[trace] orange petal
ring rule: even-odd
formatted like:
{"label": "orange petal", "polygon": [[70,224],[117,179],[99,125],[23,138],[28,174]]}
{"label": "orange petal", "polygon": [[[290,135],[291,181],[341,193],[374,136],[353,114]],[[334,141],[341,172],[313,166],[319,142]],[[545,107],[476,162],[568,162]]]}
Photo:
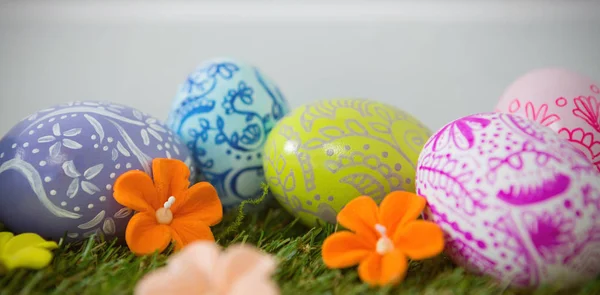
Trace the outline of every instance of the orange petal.
{"label": "orange petal", "polygon": [[386,226],[390,233],[394,233],[398,225],[417,219],[424,209],[426,204],[426,199],[411,192],[402,191],[394,191],[387,195],[382,202],[380,206],[380,211],[379,211],[381,223]]}
{"label": "orange petal", "polygon": [[382,268],[382,256],[374,252],[361,262],[358,268],[358,273],[361,280],[366,283],[372,286],[378,285],[380,281]]}
{"label": "orange petal", "polygon": [[179,250],[191,243],[197,241],[203,241],[205,240],[214,241],[214,237],[212,232],[208,225],[206,225],[203,221],[195,219],[195,217],[192,213],[192,215],[187,215],[182,217],[174,218],[170,225],[173,237],[175,241],[175,249]]}
{"label": "orange petal", "polygon": [[443,232],[439,226],[432,222],[421,220],[416,220],[398,228],[393,237],[394,244],[397,248],[402,250],[409,258],[416,260],[430,258],[436,256],[442,252],[444,248],[444,241]]}
{"label": "orange petal", "polygon": [[369,244],[359,235],[346,231],[334,233],[325,239],[322,246],[322,255],[325,265],[330,268],[346,268],[357,264],[368,256],[372,252],[374,251],[374,244]]}
{"label": "orange petal", "polygon": [[170,196],[176,196],[181,195],[188,189],[189,185],[190,170],[185,163],[179,160],[162,158],[152,160],[152,170],[154,182],[160,203],[161,208]]}
{"label": "orange petal", "polygon": [[209,182],[199,182],[191,187],[176,199],[171,208],[175,218],[192,215],[194,219],[201,221],[210,226],[217,224],[222,220],[223,214],[223,208],[215,188]]}
{"label": "orange petal", "polygon": [[124,173],[118,177],[114,184],[114,192],[113,196],[118,203],[136,211],[153,211],[162,206],[157,197],[157,193],[151,178],[144,172],[137,170],[132,170]]}
{"label": "orange petal", "polygon": [[374,200],[367,196],[361,196],[352,200],[341,210],[337,216],[337,220],[341,225],[366,239],[366,242],[373,244],[377,242],[377,236],[374,225],[378,223],[378,209]]}
{"label": "orange petal", "polygon": [[126,241],[131,251],[137,255],[145,255],[154,253],[155,251],[162,252],[167,248],[171,241],[171,235],[169,227],[165,225],[158,224],[154,212],[141,212],[134,215],[129,222],[126,229]]}
{"label": "orange petal", "polygon": [[406,256],[402,252],[401,250],[397,249],[388,253],[383,256],[382,261],[381,275],[379,283],[381,286],[391,284],[395,284],[404,279],[408,268],[408,264]]}

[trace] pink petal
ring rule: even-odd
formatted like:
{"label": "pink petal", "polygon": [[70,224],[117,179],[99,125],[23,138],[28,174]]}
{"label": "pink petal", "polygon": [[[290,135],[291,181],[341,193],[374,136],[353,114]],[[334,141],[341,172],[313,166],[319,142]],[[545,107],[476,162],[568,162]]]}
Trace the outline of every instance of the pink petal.
{"label": "pink petal", "polygon": [[172,268],[186,268],[189,264],[193,265],[196,271],[209,278],[213,277],[215,265],[218,263],[218,259],[220,252],[220,247],[215,242],[209,241],[198,241],[189,244],[180,251],[174,254],[169,258],[168,263]]}
{"label": "pink petal", "polygon": [[165,267],[148,274],[139,281],[134,291],[134,295],[153,295],[176,294],[184,295],[203,294],[209,290],[209,285],[207,280],[204,276],[199,276],[191,272],[186,273],[182,272],[173,272],[169,267]]}
{"label": "pink petal", "polygon": [[276,263],[272,256],[268,255],[253,247],[242,245],[235,245],[228,248],[226,252],[220,257],[214,272],[214,281],[216,290],[221,294],[227,294],[236,283],[244,281],[246,277],[251,276],[253,281],[259,282],[264,281],[268,281],[275,269]]}
{"label": "pink petal", "polygon": [[135,294],[145,295],[162,294],[202,294],[209,291],[212,287],[210,280],[212,276],[214,266],[217,261],[219,253],[219,247],[213,242],[205,242],[204,241],[190,244],[170,257],[166,266],[147,275],[141,280],[136,287]]}
{"label": "pink petal", "polygon": [[237,281],[231,288],[227,295],[244,295],[249,294],[249,290],[251,290],[252,294],[271,295],[275,295],[280,294],[278,286],[268,278],[258,277],[253,275],[249,275]]}

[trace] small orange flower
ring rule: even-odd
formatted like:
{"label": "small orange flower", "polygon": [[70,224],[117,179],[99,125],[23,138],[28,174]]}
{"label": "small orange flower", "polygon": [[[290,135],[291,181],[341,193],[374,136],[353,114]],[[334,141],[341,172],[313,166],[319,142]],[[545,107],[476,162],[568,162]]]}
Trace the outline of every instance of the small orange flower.
{"label": "small orange flower", "polygon": [[418,260],[434,257],[443,251],[444,245],[443,232],[435,223],[422,220],[416,220],[425,207],[427,201],[422,197],[405,191],[395,191],[386,196],[379,208],[372,198],[364,196],[353,199],[341,210],[337,216],[338,223],[351,231],[342,231],[334,233],[325,239],[322,248],[322,256],[327,268],[345,268],[359,264],[358,273],[361,280],[372,286],[381,286],[389,284],[396,284],[404,279],[408,267],[407,258]]}
{"label": "small orange flower", "polygon": [[177,251],[193,241],[202,240],[215,240],[210,227],[221,222],[223,214],[222,205],[214,187],[207,182],[201,182],[189,187],[190,170],[182,161],[170,159],[154,159],[152,163],[152,172],[154,181],[144,172],[137,170],[128,171],[120,176],[114,184],[114,199],[122,205],[138,212],[130,220],[126,229],[126,241],[131,251],[138,255],[150,254],[156,251],[163,252],[173,240]]}

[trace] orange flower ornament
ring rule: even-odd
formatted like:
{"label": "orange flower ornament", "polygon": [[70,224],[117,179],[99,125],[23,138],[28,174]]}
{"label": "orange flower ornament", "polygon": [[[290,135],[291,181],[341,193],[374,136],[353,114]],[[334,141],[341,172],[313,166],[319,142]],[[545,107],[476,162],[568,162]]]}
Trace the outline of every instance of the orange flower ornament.
{"label": "orange flower ornament", "polygon": [[322,248],[322,256],[327,268],[345,268],[359,264],[358,273],[361,280],[372,286],[381,286],[398,283],[404,279],[408,266],[407,259],[419,260],[434,257],[441,253],[444,247],[443,232],[435,223],[423,220],[416,220],[425,207],[427,201],[422,197],[405,191],[395,191],[386,196],[379,208],[372,198],[365,196],[358,197],[349,202],[337,215],[337,220],[339,224],[352,231],[342,231],[334,233],[325,239]]}
{"label": "orange flower ornament", "polygon": [[125,239],[131,251],[137,255],[145,255],[164,251],[173,240],[177,251],[193,241],[206,240],[215,241],[210,227],[221,222],[223,214],[222,205],[214,187],[207,182],[200,182],[190,187],[189,178],[190,172],[187,166],[177,159],[153,159],[152,166],[153,181],[145,172],[137,170],[128,171],[120,176],[114,184],[114,197],[117,202],[124,206],[137,211],[127,225]]}

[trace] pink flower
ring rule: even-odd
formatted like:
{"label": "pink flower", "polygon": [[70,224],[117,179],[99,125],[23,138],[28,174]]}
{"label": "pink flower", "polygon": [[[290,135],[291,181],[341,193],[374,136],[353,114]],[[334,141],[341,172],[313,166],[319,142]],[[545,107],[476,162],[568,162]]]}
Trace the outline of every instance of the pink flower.
{"label": "pink flower", "polygon": [[261,252],[252,246],[242,245],[236,245],[229,247],[223,254],[218,245],[213,242],[199,241],[190,244],[171,257],[166,266],[148,274],[138,282],[134,294],[139,295],[153,295],[175,294],[182,295],[191,294],[234,295],[249,294],[272,295],[280,294],[276,284],[272,281],[271,276],[277,264],[272,256]]}

